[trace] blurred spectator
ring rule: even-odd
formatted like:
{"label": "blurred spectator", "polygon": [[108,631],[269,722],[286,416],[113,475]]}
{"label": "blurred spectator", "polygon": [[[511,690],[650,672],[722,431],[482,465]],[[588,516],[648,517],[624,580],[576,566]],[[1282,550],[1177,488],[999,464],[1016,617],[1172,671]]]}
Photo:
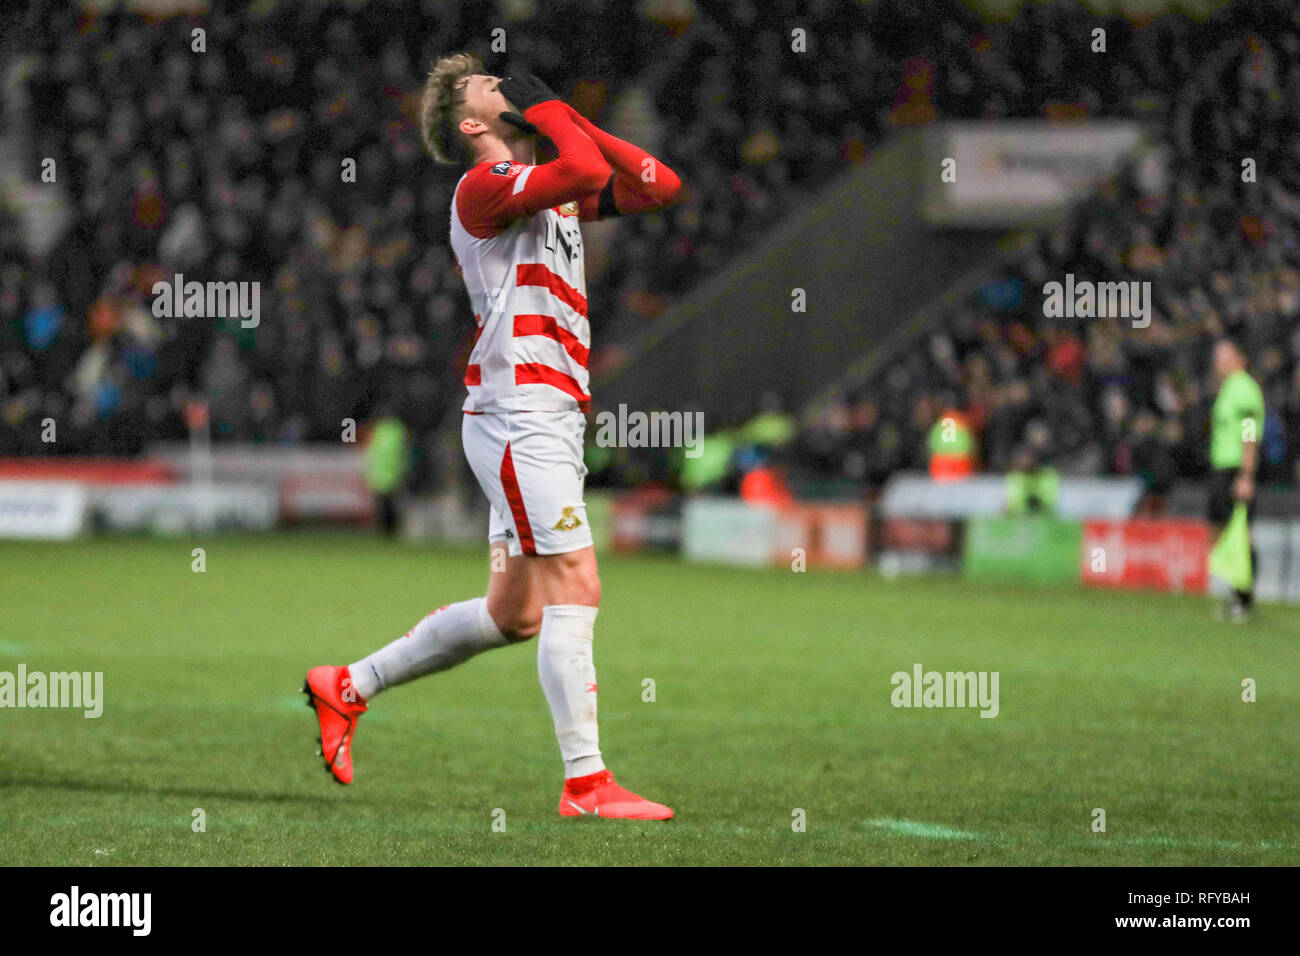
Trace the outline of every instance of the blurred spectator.
{"label": "blurred spectator", "polygon": [[365,447],[366,481],[375,499],[379,527],[384,536],[391,537],[397,532],[399,523],[399,501],[410,466],[409,435],[406,426],[385,406],[372,428]]}
{"label": "blurred spectator", "polygon": [[1030,448],[1022,448],[1014,458],[1012,470],[1006,476],[1006,513],[1015,516],[1039,514],[1055,514],[1059,503],[1059,473],[1053,468],[1042,464]]}
{"label": "blurred spectator", "polygon": [[934,418],[926,436],[929,453],[929,473],[935,481],[957,481],[969,476],[974,472],[976,455],[973,433],[965,413],[947,404]]}

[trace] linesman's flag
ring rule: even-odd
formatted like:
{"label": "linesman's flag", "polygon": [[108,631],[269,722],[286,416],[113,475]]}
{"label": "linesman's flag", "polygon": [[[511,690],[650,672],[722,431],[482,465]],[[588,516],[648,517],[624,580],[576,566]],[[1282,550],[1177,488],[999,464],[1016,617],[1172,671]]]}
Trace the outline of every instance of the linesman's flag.
{"label": "linesman's flag", "polygon": [[1239,502],[1235,507],[1230,521],[1211,550],[1209,558],[1209,568],[1210,574],[1226,582],[1234,591],[1248,591],[1252,589],[1253,571],[1251,560],[1246,504]]}

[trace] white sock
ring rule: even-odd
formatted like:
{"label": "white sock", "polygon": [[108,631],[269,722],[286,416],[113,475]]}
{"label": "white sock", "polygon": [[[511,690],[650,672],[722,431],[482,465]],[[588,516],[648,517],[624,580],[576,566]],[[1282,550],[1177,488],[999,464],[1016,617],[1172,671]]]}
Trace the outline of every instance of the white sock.
{"label": "white sock", "polygon": [[596,677],[593,659],[593,630],[598,608],[580,605],[551,605],[543,608],[538,647],[538,669],[540,681],[552,713],[557,738],[565,766],[565,778],[585,776],[605,769],[598,745]]}
{"label": "white sock", "polygon": [[366,700],[381,691],[425,675],[453,667],[485,650],[505,646],[508,642],[488,613],[485,598],[481,597],[445,606],[422,619],[407,634],[350,666],[355,689]]}

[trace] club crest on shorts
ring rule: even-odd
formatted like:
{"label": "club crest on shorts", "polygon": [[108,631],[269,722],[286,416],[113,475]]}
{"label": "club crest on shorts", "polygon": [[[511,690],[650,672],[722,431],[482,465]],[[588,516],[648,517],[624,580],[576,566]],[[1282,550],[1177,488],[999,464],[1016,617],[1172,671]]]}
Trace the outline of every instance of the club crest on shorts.
{"label": "club crest on shorts", "polygon": [[573,530],[583,523],[581,519],[574,513],[574,506],[565,506],[562,510],[562,517],[552,526],[553,530],[562,531]]}

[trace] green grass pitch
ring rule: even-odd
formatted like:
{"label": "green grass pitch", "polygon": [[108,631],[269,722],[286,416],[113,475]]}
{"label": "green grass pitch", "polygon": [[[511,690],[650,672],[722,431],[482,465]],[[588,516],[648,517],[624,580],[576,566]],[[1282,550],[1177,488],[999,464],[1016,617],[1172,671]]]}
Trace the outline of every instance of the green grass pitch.
{"label": "green grass pitch", "polygon": [[[103,671],[105,704],[99,720],[66,710],[0,709],[0,863],[36,865],[456,864],[1293,865],[1300,863],[1300,609],[1266,607],[1251,627],[1215,624],[1206,598],[975,585],[951,578],[886,581],[867,573],[756,571],[688,566],[667,558],[606,557],[601,564],[605,598],[597,628],[602,750],[623,784],[674,806],[678,818],[668,823],[562,819],[555,813],[562,773],[549,716],[536,676],[535,643],[508,648],[385,694],[362,720],[354,746],[357,781],[347,788],[331,783],[314,752],[315,725],[298,689],[309,665],[349,662],[403,633],[428,610],[481,593],[487,576],[486,553],[380,543],[357,535],[305,534],[189,540],[99,539],[67,544],[0,544],[0,671]],[[1000,672],[1000,715],[983,720],[975,710],[893,708],[890,676],[917,663],[926,669]],[[206,548],[206,572],[190,570],[195,545]],[[1241,701],[1243,678],[1257,681],[1257,702]],[[1094,807],[1106,812],[1106,833],[1091,832]],[[193,810],[204,810],[206,831],[192,830]],[[642,700],[645,679],[654,680],[655,701]],[[805,811],[806,832],[794,831],[795,810]]]}

